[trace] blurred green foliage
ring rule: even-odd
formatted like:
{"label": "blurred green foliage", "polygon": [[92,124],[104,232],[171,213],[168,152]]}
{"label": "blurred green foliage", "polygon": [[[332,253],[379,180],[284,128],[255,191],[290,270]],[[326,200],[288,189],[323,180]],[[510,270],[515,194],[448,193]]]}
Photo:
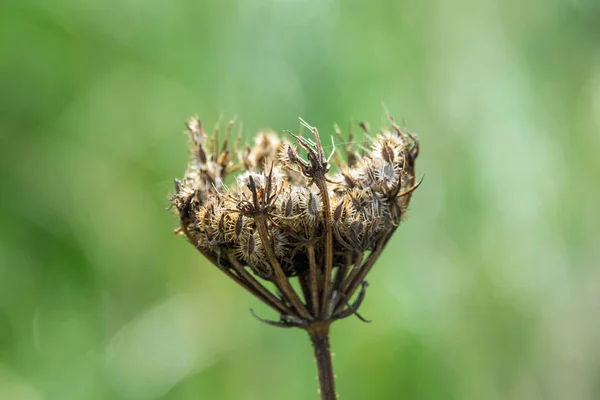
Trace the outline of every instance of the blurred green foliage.
{"label": "blurred green foliage", "polygon": [[361,311],[372,323],[349,319],[333,325],[332,340],[340,399],[600,399],[600,185],[600,3],[595,0],[546,1],[446,0],[362,2],[336,0],[194,1],[7,0],[0,6],[0,400],[55,400],[317,399],[317,381],[307,334],[298,330],[280,330],[258,323],[247,310],[252,306],[264,316],[276,317],[200,257],[183,239],[172,235],[177,219],[165,209],[173,178],[182,176],[188,160],[182,122],[196,112],[209,124],[238,113],[247,139],[260,127],[297,130],[299,114],[327,135],[334,124],[366,119],[376,129],[383,119],[382,102],[422,140],[418,169],[426,178],[413,199],[410,214],[370,276],[371,287]]}

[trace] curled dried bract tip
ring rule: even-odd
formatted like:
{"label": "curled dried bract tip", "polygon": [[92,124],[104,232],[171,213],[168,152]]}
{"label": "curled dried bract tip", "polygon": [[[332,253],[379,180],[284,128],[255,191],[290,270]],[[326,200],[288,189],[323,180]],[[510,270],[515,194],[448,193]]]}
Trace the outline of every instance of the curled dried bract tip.
{"label": "curled dried bract tip", "polygon": [[[336,124],[335,133],[344,151],[326,157],[319,130],[300,118],[301,124],[309,130],[304,137],[290,132],[282,138],[272,132],[262,132],[257,135],[253,146],[241,150],[229,148],[229,138],[234,121],[230,121],[226,128],[223,142],[219,144],[218,125],[212,136],[208,137],[199,118],[192,118],[186,123],[192,147],[192,159],[182,180],[175,180],[175,193],[171,199],[180,219],[179,232],[185,235],[198,250],[234,280],[281,315],[278,326],[295,326],[307,328],[316,323],[326,323],[352,315],[360,316],[357,309],[364,297],[366,285],[364,279],[406,213],[413,193],[420,183],[416,183],[415,162],[418,155],[418,141],[415,135],[402,131],[390,117],[390,125],[370,139],[371,147],[359,153],[351,130],[347,142]],[[298,279],[301,292],[297,292],[291,284],[291,279]],[[368,124],[361,122],[360,127],[368,136],[370,131]],[[349,302],[360,286],[362,291],[354,303]],[[275,291],[268,289],[267,281],[274,283]],[[286,140],[291,136],[297,143]]]}

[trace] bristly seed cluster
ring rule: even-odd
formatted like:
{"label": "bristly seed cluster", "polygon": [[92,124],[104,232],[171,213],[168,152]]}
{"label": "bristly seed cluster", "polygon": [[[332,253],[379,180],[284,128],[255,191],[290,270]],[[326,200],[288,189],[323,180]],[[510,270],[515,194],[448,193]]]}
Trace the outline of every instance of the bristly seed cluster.
{"label": "bristly seed cluster", "polygon": [[[175,180],[175,193],[171,200],[181,218],[178,233],[184,234],[199,251],[230,277],[280,314],[280,321],[265,321],[274,325],[307,327],[316,322],[330,322],[357,313],[367,285],[364,279],[400,222],[408,207],[415,184],[415,163],[419,149],[416,136],[404,131],[390,118],[390,126],[372,138],[370,148],[357,148],[352,130],[345,142],[337,126],[335,132],[342,144],[337,145],[345,154],[326,155],[317,129],[300,120],[310,132],[310,137],[288,133],[298,144],[292,143],[272,133],[259,133],[253,147],[240,147],[239,137],[230,149],[229,143],[234,121],[229,122],[221,144],[218,126],[209,138],[198,118],[191,118],[187,124],[192,146],[193,158],[182,181]],[[361,290],[353,305],[348,302],[360,286]],[[291,279],[298,279],[301,294],[291,284]],[[275,292],[268,289],[267,280],[275,285]],[[360,124],[368,137],[369,133],[366,124]]]}

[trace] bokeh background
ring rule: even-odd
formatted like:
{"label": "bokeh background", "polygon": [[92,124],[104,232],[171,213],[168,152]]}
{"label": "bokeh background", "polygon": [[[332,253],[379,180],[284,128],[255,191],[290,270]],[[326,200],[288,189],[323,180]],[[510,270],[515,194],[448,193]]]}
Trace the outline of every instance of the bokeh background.
{"label": "bokeh background", "polygon": [[227,119],[237,114],[248,140],[259,128],[298,129],[298,115],[330,135],[333,124],[366,119],[374,129],[382,125],[383,101],[399,121],[419,135],[423,147],[417,169],[426,179],[413,198],[410,214],[370,276],[370,290],[361,311],[371,324],[351,318],[333,325],[332,340],[340,399],[561,399],[592,400],[600,398],[600,6],[597,0],[319,1],[295,0],[248,1],[8,0],[0,3],[0,400],[80,400],[317,399],[317,380],[308,337],[301,330],[281,330],[258,323],[247,310],[252,306],[265,317],[276,317],[200,257],[183,239],[172,235],[178,221],[166,208],[174,177],[182,177],[188,158],[183,121],[195,112],[211,127],[221,114]]}

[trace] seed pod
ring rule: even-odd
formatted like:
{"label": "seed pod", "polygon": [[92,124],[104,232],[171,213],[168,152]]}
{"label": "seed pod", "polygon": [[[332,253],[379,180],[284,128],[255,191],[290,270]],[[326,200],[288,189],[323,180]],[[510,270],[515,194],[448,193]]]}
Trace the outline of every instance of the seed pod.
{"label": "seed pod", "polygon": [[317,216],[319,212],[319,204],[316,198],[311,191],[309,194],[309,199],[308,203],[307,208],[308,213],[313,217],[317,217]]}
{"label": "seed pod", "polygon": [[341,218],[344,208],[344,204],[343,200],[340,200],[340,201],[334,212],[333,217],[334,221],[338,222],[342,219]]}
{"label": "seed pod", "polygon": [[294,203],[293,202],[293,198],[291,197],[289,197],[286,202],[285,205],[284,215],[285,217],[289,217],[292,215]]}
{"label": "seed pod", "polygon": [[218,229],[221,234],[225,234],[226,229],[225,224],[225,220],[226,214],[224,213],[222,213],[219,219],[218,228]]}
{"label": "seed pod", "polygon": [[353,242],[358,246],[361,241],[360,238],[362,231],[362,225],[360,221],[358,220],[354,220],[350,225],[348,231],[349,231],[349,235]]}
{"label": "seed pod", "polygon": [[296,154],[292,146],[288,144],[287,149],[287,155],[290,162],[295,163],[298,161],[297,155]]}
{"label": "seed pod", "polygon": [[254,233],[251,233],[248,238],[246,253],[249,255],[253,253],[255,249],[256,245],[256,241]]}
{"label": "seed pod", "polygon": [[238,237],[241,235],[243,227],[243,215],[240,214],[236,222],[235,229],[235,236]]}
{"label": "seed pod", "polygon": [[388,163],[392,164],[394,161],[394,153],[393,149],[389,146],[389,144],[384,142],[382,146],[382,148],[381,153],[384,160]]}

